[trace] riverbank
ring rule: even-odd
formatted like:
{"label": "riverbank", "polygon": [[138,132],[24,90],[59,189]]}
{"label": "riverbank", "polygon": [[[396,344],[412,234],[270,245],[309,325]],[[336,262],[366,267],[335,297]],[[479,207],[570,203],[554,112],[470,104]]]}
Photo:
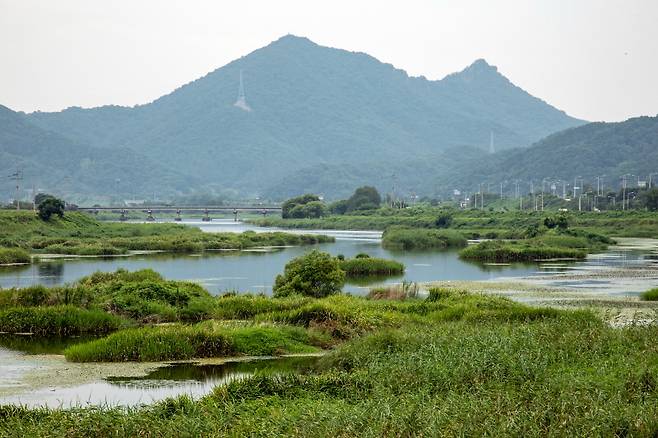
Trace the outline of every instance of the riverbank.
{"label": "riverbank", "polygon": [[279,232],[256,233],[252,231],[241,233],[205,233],[198,228],[169,223],[145,224],[100,222],[83,213],[67,212],[63,218],[54,217],[48,221],[43,221],[31,212],[0,211],[0,264],[30,263],[30,253],[41,255],[51,258],[55,255],[80,256],[126,256],[156,251],[178,253],[196,253],[206,251],[229,250],[238,250],[306,245],[333,242],[334,238],[329,236]]}

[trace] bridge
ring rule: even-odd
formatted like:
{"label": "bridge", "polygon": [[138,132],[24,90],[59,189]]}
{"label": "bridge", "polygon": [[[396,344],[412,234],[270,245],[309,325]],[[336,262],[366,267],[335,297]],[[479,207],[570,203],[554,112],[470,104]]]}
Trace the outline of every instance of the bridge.
{"label": "bridge", "polygon": [[106,206],[84,207],[77,207],[77,211],[82,211],[97,214],[103,211],[108,212],[119,213],[121,222],[127,220],[127,213],[137,211],[145,213],[147,221],[155,221],[154,214],[161,213],[175,213],[174,221],[181,221],[181,213],[199,213],[203,214],[202,221],[211,222],[210,213],[232,213],[236,222],[240,212],[249,212],[261,214],[265,216],[269,213],[281,212],[281,206],[270,206],[258,205],[242,206],[238,205],[228,206],[219,206],[215,205],[211,206],[184,206],[162,205],[152,205],[150,206]]}
{"label": "bridge", "polygon": [[105,206],[83,207],[77,207],[77,211],[109,211],[113,212],[132,211],[140,211],[145,212],[150,211],[154,213],[171,212],[208,212],[212,213],[223,212],[233,212],[237,210],[239,212],[281,212],[281,206],[215,206],[184,206],[162,205],[146,205],[144,206]]}

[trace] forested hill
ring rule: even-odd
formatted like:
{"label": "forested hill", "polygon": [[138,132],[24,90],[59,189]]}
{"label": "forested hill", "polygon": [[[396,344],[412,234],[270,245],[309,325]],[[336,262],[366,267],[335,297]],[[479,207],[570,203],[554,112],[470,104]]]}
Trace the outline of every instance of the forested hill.
{"label": "forested hill", "polygon": [[[390,184],[371,180],[373,167],[377,169],[377,176],[396,174],[400,184],[413,185],[406,173],[412,162],[423,163],[423,175],[408,175],[419,181],[435,178],[431,162],[462,161],[459,150],[488,149],[492,131],[497,149],[526,146],[553,132],[584,123],[519,89],[484,60],[478,60],[464,70],[437,81],[409,77],[406,73],[365,54],[319,46],[305,38],[286,36],[198,79],[151,103],[130,108],[113,106],[90,109],[72,108],[56,113],[31,113],[28,121],[80,143],[99,148],[127,148],[163,166],[202,179],[203,187],[217,190],[234,189],[245,195],[266,193],[274,197],[297,189],[295,180],[311,178],[319,191],[329,196],[349,194],[356,183]],[[323,186],[318,181],[330,179],[331,174],[309,175],[320,167],[330,169],[351,168],[349,190],[334,184]],[[240,70],[243,76],[248,111],[234,105],[238,96]]]}
{"label": "forested hill", "polygon": [[29,198],[25,190],[35,188],[72,199],[87,194],[119,192],[129,195],[136,193],[152,193],[159,190],[162,185],[174,190],[184,190],[199,183],[195,178],[183,175],[149,159],[131,149],[118,147],[103,149],[89,146],[69,139],[57,133],[51,132],[34,125],[23,115],[0,105],[0,171],[4,172],[0,181],[1,204],[7,201],[10,193],[13,197],[15,192],[14,181],[6,177],[20,171],[23,178],[19,183],[22,198]]}
{"label": "forested hill", "polygon": [[644,178],[650,173],[658,172],[658,117],[648,117],[644,116],[617,123],[607,123],[599,122],[565,130],[551,135],[528,148],[501,152],[491,156],[476,158],[461,165],[435,179],[435,184],[466,188],[470,191],[478,184],[484,181],[496,184],[500,182],[517,180],[539,182],[544,178],[559,179],[569,181],[578,176],[591,180],[596,177],[604,175],[608,184],[618,184],[620,177],[625,174],[638,174]]}

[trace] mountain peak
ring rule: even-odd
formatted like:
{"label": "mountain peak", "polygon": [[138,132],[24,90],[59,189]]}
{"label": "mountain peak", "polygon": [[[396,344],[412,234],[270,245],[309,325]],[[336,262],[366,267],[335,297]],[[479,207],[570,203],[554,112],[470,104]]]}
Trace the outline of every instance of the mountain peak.
{"label": "mountain peak", "polygon": [[494,75],[499,75],[497,67],[489,64],[485,59],[481,58],[476,60],[469,66],[464,69],[460,74],[465,74],[473,76]]}
{"label": "mountain peak", "polygon": [[268,45],[272,46],[276,45],[297,46],[305,45],[310,46],[316,46],[318,45],[306,37],[291,34],[287,34],[275,40]]}

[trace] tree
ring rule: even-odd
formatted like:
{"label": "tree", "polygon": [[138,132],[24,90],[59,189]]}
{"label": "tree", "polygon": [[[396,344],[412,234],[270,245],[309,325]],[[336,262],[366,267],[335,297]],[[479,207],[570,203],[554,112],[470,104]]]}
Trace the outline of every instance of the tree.
{"label": "tree", "polygon": [[438,228],[446,228],[450,227],[451,224],[453,219],[452,214],[446,212],[439,214],[439,215],[435,221],[435,226]]}
{"label": "tree", "polygon": [[44,221],[49,221],[52,215],[54,214],[60,217],[60,218],[64,216],[65,205],[63,201],[54,197],[50,196],[39,203],[37,208],[38,210],[38,216]]}
{"label": "tree", "polygon": [[291,209],[289,213],[289,217],[294,218],[318,218],[327,215],[327,209],[325,205],[320,201],[312,201],[312,202],[297,205]]}
{"label": "tree", "polygon": [[45,200],[49,198],[54,198],[54,196],[49,194],[43,193],[38,193],[34,198],[34,202],[36,206],[37,206],[43,202]]}
{"label": "tree", "polygon": [[328,208],[331,213],[337,215],[343,215],[347,212],[348,206],[348,201],[346,200],[339,200],[330,204]]}
{"label": "tree", "polygon": [[312,194],[305,194],[303,195],[289,199],[283,203],[282,208],[282,217],[283,219],[295,217],[291,215],[293,209],[298,206],[307,204],[313,202],[321,202],[319,196]]}
{"label": "tree", "polygon": [[375,188],[371,186],[364,186],[356,189],[354,193],[347,201],[347,212],[359,210],[378,209],[381,203],[381,196]]}
{"label": "tree", "polygon": [[643,194],[644,206],[650,211],[654,211],[658,210],[658,188],[652,188]]}
{"label": "tree", "polygon": [[345,272],[340,269],[339,260],[324,252],[314,250],[304,255],[296,258],[287,263],[284,269],[284,273],[277,276],[273,289],[274,297],[281,297],[293,294],[300,294],[320,298],[339,292],[344,284],[345,280]]}

